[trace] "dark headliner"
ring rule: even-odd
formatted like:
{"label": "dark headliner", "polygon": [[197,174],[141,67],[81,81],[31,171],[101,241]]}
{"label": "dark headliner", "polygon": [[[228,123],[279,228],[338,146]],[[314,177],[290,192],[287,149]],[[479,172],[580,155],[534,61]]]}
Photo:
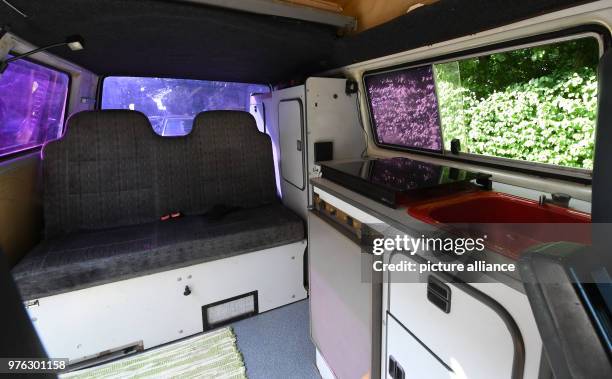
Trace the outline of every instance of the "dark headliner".
{"label": "dark headliner", "polygon": [[442,0],[435,4],[418,9],[389,23],[354,36],[338,38],[334,28],[311,23],[162,0],[8,0],[31,17],[25,19],[13,12],[0,1],[0,25],[9,24],[13,33],[39,46],[63,40],[67,35],[80,34],[86,39],[86,49],[77,53],[64,48],[55,49],[54,53],[101,75],[157,76],[262,83],[277,83],[291,79],[298,79],[328,69],[466,35],[544,13],[589,1],[565,0]]}

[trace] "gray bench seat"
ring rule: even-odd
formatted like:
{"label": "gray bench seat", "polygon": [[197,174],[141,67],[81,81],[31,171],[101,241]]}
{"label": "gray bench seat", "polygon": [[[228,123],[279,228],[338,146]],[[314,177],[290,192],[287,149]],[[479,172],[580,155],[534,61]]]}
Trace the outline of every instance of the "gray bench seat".
{"label": "gray bench seat", "polygon": [[[193,130],[188,136],[177,138],[163,138],[155,134],[146,116],[136,111],[84,111],[68,119],[67,132],[62,139],[45,146],[43,163],[45,239],[13,268],[13,274],[24,300],[56,294],[265,249],[302,240],[305,234],[303,220],[281,205],[276,193],[271,141],[268,136],[258,131],[253,117],[246,112],[227,111],[205,112],[195,117]],[[175,212],[183,213],[183,217],[161,222],[159,217]],[[220,209],[234,209],[220,218],[214,210]]]}
{"label": "gray bench seat", "polygon": [[177,219],[111,229],[76,233],[43,242],[12,270],[24,300],[37,298],[158,272],[229,257],[300,241],[304,238],[304,226],[300,218],[279,204],[274,204],[257,208],[233,211],[220,219],[203,216],[188,216]]}

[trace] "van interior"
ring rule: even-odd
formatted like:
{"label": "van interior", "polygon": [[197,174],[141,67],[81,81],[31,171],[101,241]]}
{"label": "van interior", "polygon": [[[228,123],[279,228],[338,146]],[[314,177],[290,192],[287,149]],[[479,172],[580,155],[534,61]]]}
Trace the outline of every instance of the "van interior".
{"label": "van interior", "polygon": [[451,0],[0,0],[0,257],[3,312],[0,373],[69,378],[153,377],[374,379],[379,378],[612,378],[612,231],[607,231],[612,220],[612,0],[469,1]]}

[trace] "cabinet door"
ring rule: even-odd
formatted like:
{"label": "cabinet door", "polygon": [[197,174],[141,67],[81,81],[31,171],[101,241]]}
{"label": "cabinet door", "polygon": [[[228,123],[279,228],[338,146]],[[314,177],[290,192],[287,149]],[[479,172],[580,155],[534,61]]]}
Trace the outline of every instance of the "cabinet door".
{"label": "cabinet door", "polygon": [[[523,338],[513,318],[494,300],[467,284],[451,283],[442,284],[448,303],[436,301],[436,297],[430,296],[430,292],[441,292],[435,285],[438,280],[431,281],[428,274],[421,277],[420,282],[399,283],[392,273],[389,288],[389,312],[400,322],[419,340],[456,373],[460,373],[469,378],[502,378],[523,377],[524,351]],[[397,263],[404,256],[395,253],[391,261]]]}
{"label": "cabinet door", "polygon": [[454,373],[434,355],[410,334],[408,330],[398,323],[392,316],[387,316],[387,345],[386,370],[386,378],[401,379],[401,375],[398,374],[398,369],[393,370],[393,366],[398,365],[403,373],[403,378],[408,379],[412,378],[417,379],[427,378],[430,379],[448,379],[453,377]]}
{"label": "cabinet door", "polygon": [[380,353],[372,344],[373,332],[380,330],[379,324],[373,326],[373,298],[372,283],[362,282],[362,263],[364,258],[360,246],[338,231],[317,215],[311,212],[308,217],[309,225],[309,270],[311,333],[313,341],[338,379],[364,378],[380,370],[372,367],[373,357],[380,362]]}
{"label": "cabinet door", "polygon": [[305,189],[304,160],[305,147],[304,142],[304,125],[303,106],[300,99],[290,99],[280,101],[278,108],[278,122],[280,138],[281,164],[282,179],[301,190]]}

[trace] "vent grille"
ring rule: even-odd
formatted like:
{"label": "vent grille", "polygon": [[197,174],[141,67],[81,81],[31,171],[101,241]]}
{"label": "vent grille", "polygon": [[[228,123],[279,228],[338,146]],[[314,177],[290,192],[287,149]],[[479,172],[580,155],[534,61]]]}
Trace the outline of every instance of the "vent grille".
{"label": "vent grille", "polygon": [[258,295],[257,291],[248,293],[206,305],[202,307],[203,323],[203,327],[204,331],[209,330],[236,321],[252,316],[258,313]]}

